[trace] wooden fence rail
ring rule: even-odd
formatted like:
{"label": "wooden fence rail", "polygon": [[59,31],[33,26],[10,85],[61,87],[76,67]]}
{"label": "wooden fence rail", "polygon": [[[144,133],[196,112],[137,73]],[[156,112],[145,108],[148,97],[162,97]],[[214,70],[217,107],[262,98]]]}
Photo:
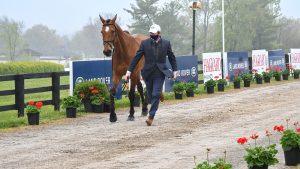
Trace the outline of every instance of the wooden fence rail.
{"label": "wooden fence rail", "polygon": [[[12,75],[4,76],[0,76],[0,82],[3,81],[14,81],[15,83],[15,90],[8,90],[0,91],[0,96],[15,95],[15,104],[11,105],[0,106],[0,112],[2,111],[13,110],[18,110],[18,117],[20,117],[24,116],[25,102],[24,98],[25,94],[34,93],[38,93],[43,92],[52,91],[52,100],[46,100],[42,101],[44,105],[54,105],[54,110],[60,110],[60,90],[64,90],[69,89],[69,85],[60,85],[60,77],[63,76],[69,76],[69,72],[52,72],[48,73],[40,73],[26,74]],[[52,86],[33,88],[25,89],[24,83],[25,79],[37,79],[40,78],[51,78],[52,80]]]}

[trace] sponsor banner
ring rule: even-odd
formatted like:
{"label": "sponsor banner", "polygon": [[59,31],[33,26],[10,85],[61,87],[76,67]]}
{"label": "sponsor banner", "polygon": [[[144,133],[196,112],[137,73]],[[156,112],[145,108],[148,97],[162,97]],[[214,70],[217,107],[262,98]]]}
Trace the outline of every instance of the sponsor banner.
{"label": "sponsor banner", "polygon": [[[203,67],[204,83],[209,80],[212,79],[221,79],[222,77],[222,70],[221,65],[222,67],[221,60],[221,52],[216,52],[214,53],[203,53]],[[219,78],[214,78],[217,76]]]}
{"label": "sponsor banner", "polygon": [[[90,60],[88,61],[76,61],[70,62],[70,94],[73,95],[73,90],[76,84],[81,82],[94,80],[98,80],[103,83],[107,84],[110,88],[112,84],[112,61],[110,60]],[[121,83],[120,83],[117,89],[117,93],[116,95],[117,99],[121,99],[122,96],[121,91],[122,93]]]}
{"label": "sponsor banner", "polygon": [[277,50],[273,50],[268,52],[269,62],[270,69],[272,69],[274,67],[278,67],[282,69],[283,70],[287,69],[286,68],[285,62],[285,58],[284,51],[281,49]]}
{"label": "sponsor banner", "polygon": [[292,68],[296,69],[300,69],[300,49],[291,49],[290,57],[289,61],[290,59],[290,64],[292,67]]}
{"label": "sponsor banner", "polygon": [[257,71],[257,73],[262,74],[262,72],[267,71],[265,70],[269,67],[268,64],[269,66],[268,56],[268,52],[265,50],[253,50],[252,53],[252,69],[258,70]]}
{"label": "sponsor banner", "polygon": [[[176,58],[178,70],[178,75],[176,81],[183,82],[194,82],[198,83],[198,61],[197,56],[180,56]],[[174,83],[175,82],[171,79],[166,78],[165,82],[164,91],[169,92],[172,90],[172,87]],[[171,66],[169,62],[167,62],[167,65],[170,70],[171,68]]]}
{"label": "sponsor banner", "polygon": [[242,72],[249,73],[249,67],[248,52],[227,52],[228,75],[231,82],[232,80],[233,82],[234,75],[239,72]]}

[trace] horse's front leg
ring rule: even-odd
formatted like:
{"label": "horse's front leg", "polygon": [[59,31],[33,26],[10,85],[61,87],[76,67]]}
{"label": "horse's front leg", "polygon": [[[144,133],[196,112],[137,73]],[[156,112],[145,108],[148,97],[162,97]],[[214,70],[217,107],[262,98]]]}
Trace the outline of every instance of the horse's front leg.
{"label": "horse's front leg", "polygon": [[110,109],[110,122],[115,122],[117,121],[117,117],[115,111],[115,101],[114,101],[116,93],[116,88],[114,87],[112,87],[110,91],[110,98],[111,102]]}
{"label": "horse's front leg", "polygon": [[142,111],[141,115],[143,116],[147,116],[148,112],[148,107],[147,109],[148,102],[147,95],[144,95],[143,87],[141,82],[139,81],[138,80],[137,88],[139,93],[141,97],[142,105]]}
{"label": "horse's front leg", "polygon": [[131,85],[130,90],[128,95],[130,102],[130,108],[129,115],[127,121],[134,121],[134,117],[135,119],[134,114],[135,112],[134,107],[135,91],[135,83],[134,85],[133,81],[131,81]]}

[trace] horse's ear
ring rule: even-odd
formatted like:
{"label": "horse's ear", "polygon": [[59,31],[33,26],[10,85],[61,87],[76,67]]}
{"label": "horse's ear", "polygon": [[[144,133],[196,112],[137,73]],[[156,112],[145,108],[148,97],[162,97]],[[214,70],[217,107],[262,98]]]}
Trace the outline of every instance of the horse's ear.
{"label": "horse's ear", "polygon": [[100,19],[103,24],[105,23],[105,19],[99,14]]}
{"label": "horse's ear", "polygon": [[112,21],[114,24],[117,18],[117,13],[112,20]]}

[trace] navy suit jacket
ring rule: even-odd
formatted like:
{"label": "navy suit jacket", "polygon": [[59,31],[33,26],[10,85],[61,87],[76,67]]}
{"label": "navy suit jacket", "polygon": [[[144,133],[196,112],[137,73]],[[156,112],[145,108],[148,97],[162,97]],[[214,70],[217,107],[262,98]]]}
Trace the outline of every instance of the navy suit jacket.
{"label": "navy suit jacket", "polygon": [[143,41],[142,40],[140,47],[132,61],[128,69],[128,71],[133,72],[134,69],[139,61],[142,57],[143,56],[145,57],[145,61],[143,69],[141,70],[141,74],[143,78],[143,79],[147,79],[152,72],[157,68],[167,76],[167,77],[172,78],[173,76],[173,72],[167,68],[166,61],[166,56],[168,56],[169,61],[172,67],[173,71],[177,71],[177,66],[176,59],[172,51],[170,41],[161,38],[158,42],[153,41],[151,38],[149,38]]}

